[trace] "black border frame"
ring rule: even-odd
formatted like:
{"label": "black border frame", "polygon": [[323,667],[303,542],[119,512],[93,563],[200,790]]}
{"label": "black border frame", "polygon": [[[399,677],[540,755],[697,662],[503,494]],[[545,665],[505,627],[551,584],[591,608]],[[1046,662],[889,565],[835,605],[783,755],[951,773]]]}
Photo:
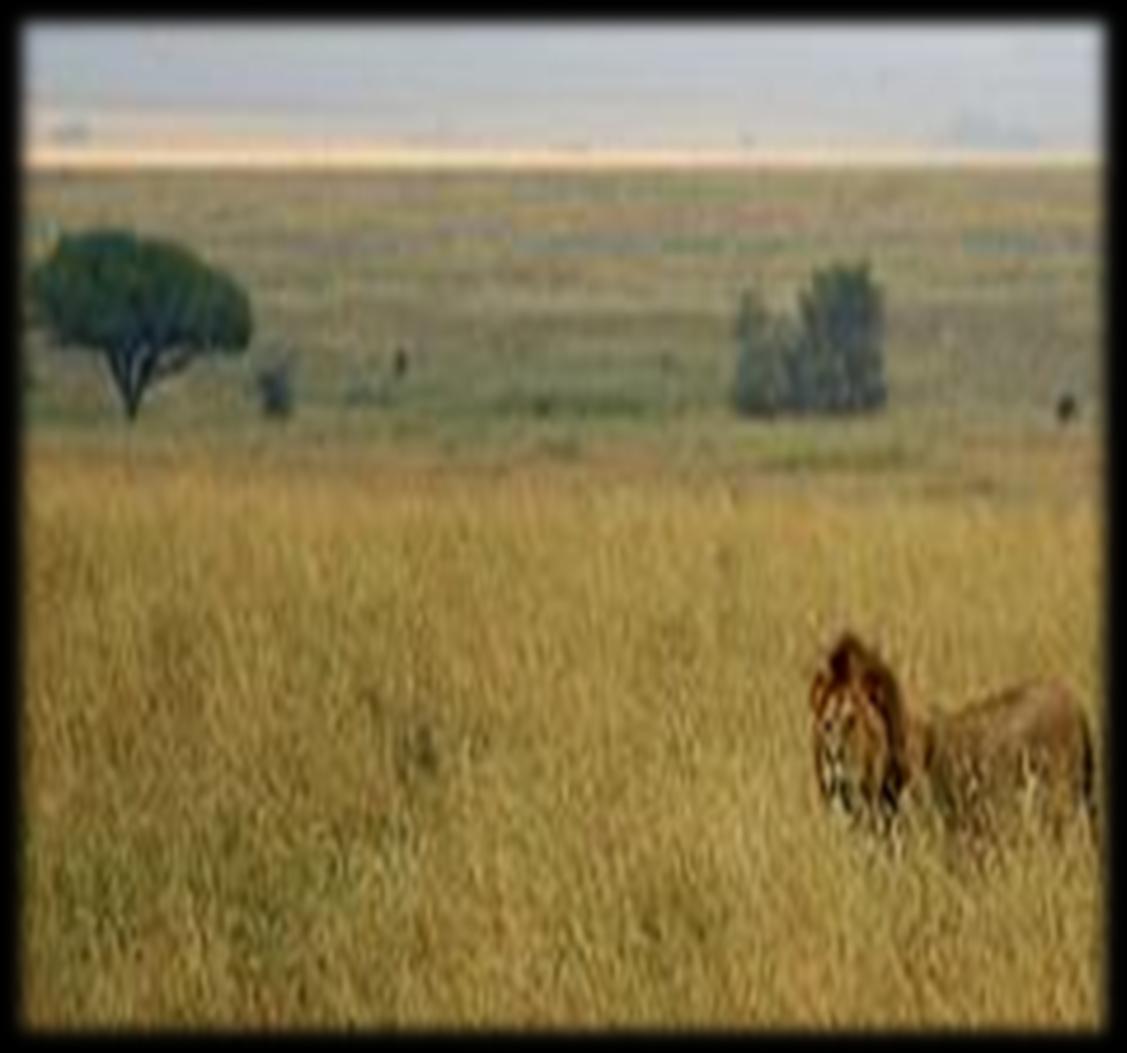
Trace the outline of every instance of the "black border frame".
{"label": "black border frame", "polygon": [[[586,11],[579,5],[530,9],[497,5],[466,11],[440,5],[379,10],[262,11],[203,6],[195,10],[141,8],[91,12],[52,5],[41,11],[17,12],[9,39],[7,68],[11,79],[9,140],[12,162],[9,307],[13,338],[6,358],[9,492],[13,499],[12,531],[6,551],[13,585],[10,595],[11,628],[6,638],[13,678],[13,721],[9,743],[12,909],[8,916],[9,967],[14,1031],[23,1031],[21,978],[20,885],[21,867],[20,752],[23,642],[21,616],[23,441],[24,436],[18,278],[21,265],[24,173],[22,167],[23,28],[37,20],[152,23],[183,20],[270,22],[275,20],[328,22],[342,18],[381,21],[453,21],[590,22],[659,21],[663,22],[762,21],[922,22],[1091,21],[1100,24],[1104,35],[1103,134],[1104,282],[1104,535],[1106,576],[1104,636],[1106,668],[1103,754],[1098,765],[1104,787],[1105,903],[1108,930],[1104,1029],[1110,1037],[1117,1031],[1118,918],[1115,908],[1118,832],[1116,747],[1123,722],[1116,720],[1115,701],[1124,678],[1114,630],[1120,623],[1119,562],[1114,541],[1119,516],[1117,409],[1123,372],[1118,366],[1117,279],[1115,172],[1119,146],[1117,72],[1118,36],[1112,11],[1086,5],[1018,12],[971,6],[946,5],[937,9],[883,10],[870,7],[852,11],[818,6],[733,10],[706,4],[684,11],[609,6]],[[893,1039],[928,1037],[926,1032],[887,1032]],[[628,1038],[638,1032],[614,1030],[607,1033]],[[968,1037],[1001,1037],[992,1032],[976,1032]],[[776,1037],[774,1032],[749,1032],[751,1036]],[[821,1037],[818,1032],[796,1034],[796,1038]]]}

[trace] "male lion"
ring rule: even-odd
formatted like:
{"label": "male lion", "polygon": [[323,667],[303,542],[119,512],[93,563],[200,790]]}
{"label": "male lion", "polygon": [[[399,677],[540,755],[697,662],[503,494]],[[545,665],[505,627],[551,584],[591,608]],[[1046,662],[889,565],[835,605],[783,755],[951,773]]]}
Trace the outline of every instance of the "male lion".
{"label": "male lion", "polygon": [[1020,815],[1022,806],[1032,804],[1057,833],[1078,812],[1085,811],[1095,835],[1096,801],[1092,739],[1084,713],[1072,696],[1058,685],[1030,683],[1009,688],[950,714],[919,714],[908,710],[895,675],[876,653],[847,631],[832,648],[826,666],[817,671],[809,694],[813,717],[813,746],[818,785],[826,804],[885,834],[910,799],[935,809],[949,830],[976,834],[997,833],[1000,820]]}

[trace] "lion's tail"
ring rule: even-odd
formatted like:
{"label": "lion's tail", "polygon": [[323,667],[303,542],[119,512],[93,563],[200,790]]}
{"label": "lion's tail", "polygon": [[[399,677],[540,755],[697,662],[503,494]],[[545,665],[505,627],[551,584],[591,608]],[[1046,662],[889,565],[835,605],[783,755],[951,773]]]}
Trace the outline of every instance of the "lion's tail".
{"label": "lion's tail", "polygon": [[1088,820],[1093,841],[1099,844],[1099,813],[1096,777],[1095,752],[1090,731],[1085,723],[1082,744],[1081,794]]}

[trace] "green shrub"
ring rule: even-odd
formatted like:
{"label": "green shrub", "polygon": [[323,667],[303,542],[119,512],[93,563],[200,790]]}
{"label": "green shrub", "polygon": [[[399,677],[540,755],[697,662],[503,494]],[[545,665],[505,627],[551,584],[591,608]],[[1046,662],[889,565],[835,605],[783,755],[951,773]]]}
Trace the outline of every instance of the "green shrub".
{"label": "green shrub", "polygon": [[867,263],[852,266],[839,264],[815,271],[808,288],[799,294],[797,321],[772,315],[755,292],[743,293],[736,324],[737,356],[733,401],[738,413],[769,416],[780,412],[825,413],[870,411],[886,405],[887,393],[883,370],[883,295],[872,279]]}
{"label": "green shrub", "polygon": [[732,400],[738,412],[749,415],[772,415],[789,408],[788,352],[793,338],[784,319],[772,316],[756,293],[750,290],[743,295],[736,324],[738,354]]}
{"label": "green shrub", "polygon": [[798,392],[797,408],[819,411],[852,411],[874,409],[884,405],[887,396],[883,373],[883,308],[881,292],[872,281],[867,263],[854,266],[836,265],[815,272],[809,289],[800,295],[800,336],[795,358],[799,364],[803,385]]}

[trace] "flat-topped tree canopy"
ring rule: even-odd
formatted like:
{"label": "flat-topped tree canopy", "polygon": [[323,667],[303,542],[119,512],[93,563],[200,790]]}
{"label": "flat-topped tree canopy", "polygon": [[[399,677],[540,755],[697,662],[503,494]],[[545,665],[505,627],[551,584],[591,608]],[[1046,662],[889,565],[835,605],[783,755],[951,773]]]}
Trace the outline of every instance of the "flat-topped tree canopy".
{"label": "flat-topped tree canopy", "polygon": [[182,370],[201,353],[238,353],[248,346],[254,328],[249,296],[231,276],[203,262],[186,248],[167,240],[140,237],[126,230],[102,229],[61,236],[50,255],[32,269],[29,286],[37,316],[60,346],[87,348],[104,353],[129,419],[135,417],[145,390],[157,381]]}

